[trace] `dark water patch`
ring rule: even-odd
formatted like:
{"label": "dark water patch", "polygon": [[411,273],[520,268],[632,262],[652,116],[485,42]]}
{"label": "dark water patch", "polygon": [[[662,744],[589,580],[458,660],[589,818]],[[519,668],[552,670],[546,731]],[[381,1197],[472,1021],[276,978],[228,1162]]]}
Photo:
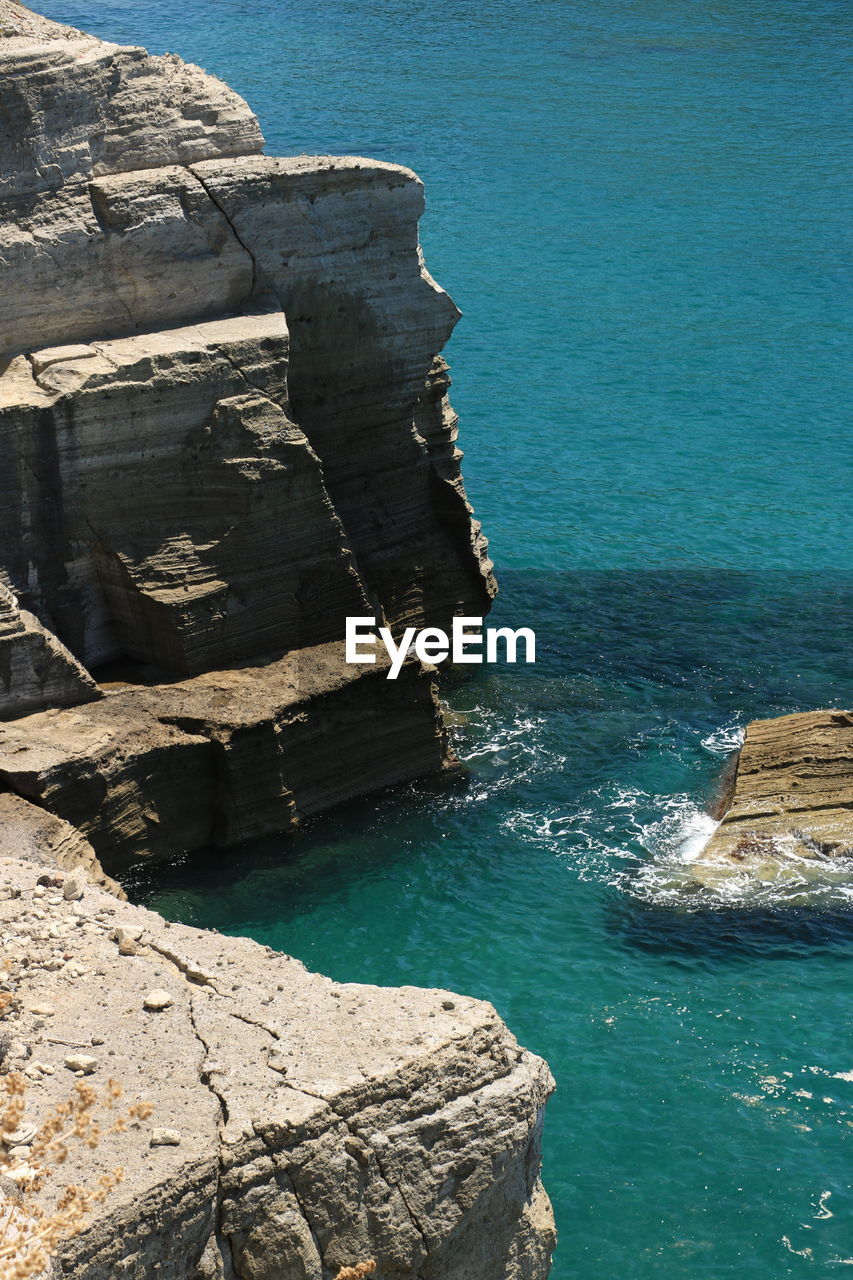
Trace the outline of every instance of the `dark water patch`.
{"label": "dark water patch", "polygon": [[810,955],[819,952],[850,956],[853,952],[853,910],[816,910],[800,907],[759,909],[733,906],[703,908],[696,903],[692,909],[675,910],[634,902],[621,896],[610,903],[605,915],[605,927],[612,938],[630,949],[639,948],[659,956],[665,961],[679,963],[682,959],[751,964],[755,962],[786,960],[807,962]]}

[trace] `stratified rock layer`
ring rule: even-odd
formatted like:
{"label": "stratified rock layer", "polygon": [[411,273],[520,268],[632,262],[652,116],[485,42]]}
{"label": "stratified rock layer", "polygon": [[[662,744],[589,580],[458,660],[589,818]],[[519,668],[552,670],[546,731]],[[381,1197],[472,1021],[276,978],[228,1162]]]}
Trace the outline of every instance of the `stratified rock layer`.
{"label": "stratified rock layer", "polygon": [[554,1239],[553,1219],[538,1177],[542,1110],[553,1084],[545,1063],[521,1049],[489,1005],[445,992],[339,984],[309,972],[297,961],[251,942],[171,925],[76,878],[80,900],[66,902],[60,876],[45,889],[37,887],[38,867],[0,857],[0,927],[15,1003],[0,1025],[11,1040],[1,1069],[23,1071],[29,1079],[28,1121],[37,1126],[74,1086],[73,1054],[86,1054],[87,1083],[103,1092],[109,1078],[120,1082],[126,1103],[151,1101],[150,1118],[90,1150],[73,1142],[52,1194],[68,1181],[93,1187],[101,1174],[121,1164],[126,1177],[88,1230],[62,1248],[63,1275],[82,1280],[330,1280],[341,1266],[376,1259],[375,1280],[545,1280]]}
{"label": "stratified rock layer", "polygon": [[[407,677],[385,688],[339,660],[333,679],[336,698],[349,681],[346,748],[336,752],[338,783],[331,786],[319,752],[279,759],[296,748],[294,735],[258,729],[281,714],[279,660],[343,639],[346,617],[372,615],[393,628],[450,625],[453,615],[483,615],[495,591],[486,545],[462,487],[456,416],[447,404],[448,370],[439,353],[460,313],[425,270],[417,236],[424,187],[409,169],[354,157],[265,158],[257,122],[246,104],[217,80],[173,57],[155,58],[49,23],[9,0],[0,0],[0,108],[12,125],[0,147],[0,357],[0,579],[16,602],[0,618],[0,718],[12,722],[22,752],[44,750],[44,723],[28,714],[86,702],[74,721],[77,750],[58,721],[49,783],[25,783],[20,768],[4,769],[5,782],[79,825],[106,859],[280,828],[334,800],[452,764],[443,734],[437,737],[430,681]],[[230,740],[242,735],[256,744],[253,769],[260,778],[300,778],[300,786],[272,785],[261,796],[244,766],[228,774],[233,812],[224,813],[206,763],[190,804],[177,786],[192,758],[211,754],[209,720],[194,753],[192,715],[176,709],[173,680],[216,673],[220,686],[241,683],[236,667],[251,669],[251,696],[223,694]],[[127,769],[148,750],[159,776],[136,789],[133,814],[108,800],[100,819],[63,799],[80,787],[86,750],[93,776],[116,777],[99,742],[114,741],[122,715],[127,720]],[[326,685],[299,704],[306,737],[323,742]],[[145,687],[97,701],[106,667]]]}
{"label": "stratified rock layer", "polygon": [[355,796],[410,778],[454,769],[429,672],[415,662],[405,664],[396,682],[386,679],[388,662],[360,667],[354,677],[343,661],[342,645],[336,642],[296,652],[263,667],[207,673],[188,680],[150,688],[116,685],[95,705],[69,710],[49,710],[0,726],[0,783],[51,811],[78,829],[110,870],[134,857],[167,856],[210,844],[233,844],[271,830],[282,830]]}
{"label": "stratified rock layer", "polygon": [[690,869],[698,881],[717,886],[722,878],[745,874],[763,881],[807,879],[820,874],[826,861],[853,860],[853,713],[839,710],[824,710],[753,722],[748,727],[739,757],[730,803],[717,830]]}
{"label": "stratified rock layer", "polygon": [[246,658],[323,642],[343,633],[346,614],[361,614],[369,606],[324,483],[320,462],[302,432],[287,415],[287,330],[281,312],[214,321],[122,339],[41,350],[11,363],[0,383],[0,535],[11,577],[30,581],[29,595],[90,666],[124,657],[179,672],[205,671]]}
{"label": "stratified rock layer", "polygon": [[0,583],[0,703],[2,718],[11,718],[29,713],[46,705],[68,706],[90,701],[100,696],[96,683],[74,656],[30,613],[20,608],[14,595]]}

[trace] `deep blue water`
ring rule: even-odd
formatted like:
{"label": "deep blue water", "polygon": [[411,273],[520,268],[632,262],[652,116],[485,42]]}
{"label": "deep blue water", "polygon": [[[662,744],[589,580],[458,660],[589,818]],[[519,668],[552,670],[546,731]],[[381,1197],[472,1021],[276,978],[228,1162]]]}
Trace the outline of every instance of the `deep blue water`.
{"label": "deep blue water", "polygon": [[434,0],[433,4],[187,0],[181,5],[49,0],[43,11],[121,41],[176,51],[221,75],[252,100],[273,152],[355,152],[410,164],[427,181],[428,208],[422,229],[428,264],[465,312],[449,347],[469,491],[490,535],[504,590],[497,615],[537,629],[540,659],[534,668],[496,668],[448,689],[470,780],[450,793],[419,786],[347,807],[299,836],[139,875],[133,891],[169,915],[260,938],[341,979],[448,986],[490,998],[523,1041],[549,1058],[559,1086],[548,1112],[544,1175],[561,1228],[554,1280],[835,1277],[853,1265],[853,1046],[850,1034],[851,896],[836,885],[798,903],[768,895],[706,904],[673,891],[673,871],[708,827],[703,811],[747,719],[825,705],[853,705],[849,625],[853,605],[849,174],[852,7],[841,0],[544,0],[539,4]]}

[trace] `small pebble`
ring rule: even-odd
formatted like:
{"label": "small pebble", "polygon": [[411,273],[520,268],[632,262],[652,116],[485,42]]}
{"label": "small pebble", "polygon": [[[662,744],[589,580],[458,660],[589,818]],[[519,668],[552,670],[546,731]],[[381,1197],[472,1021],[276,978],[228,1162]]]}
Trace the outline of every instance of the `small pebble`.
{"label": "small pebble", "polygon": [[46,1017],[55,1016],[55,1007],[49,1004],[39,1004],[30,1006],[30,1012],[38,1016]]}
{"label": "small pebble", "polygon": [[153,1130],[150,1139],[150,1147],[163,1146],[176,1146],[180,1145],[181,1139],[180,1131],[173,1129],[160,1128]]}
{"label": "small pebble", "polygon": [[143,1006],[145,1010],[152,1011],[161,1011],[166,1009],[174,1004],[174,997],[168,992],[161,989],[155,989],[147,994],[144,999]]}
{"label": "small pebble", "polygon": [[84,884],[82,878],[76,875],[71,875],[66,878],[63,888],[63,897],[65,901],[78,901],[83,897],[84,889]]}
{"label": "small pebble", "polygon": [[114,928],[112,935],[115,940],[120,943],[126,939],[138,942],[143,932],[143,927],[135,925],[119,925]]}
{"label": "small pebble", "polygon": [[37,1128],[34,1124],[28,1123],[24,1123],[13,1133],[9,1135],[5,1142],[12,1146],[29,1146],[33,1141],[37,1134]]}
{"label": "small pebble", "polygon": [[68,1055],[64,1060],[64,1064],[66,1068],[80,1074],[87,1075],[92,1074],[96,1069],[98,1065],[98,1059],[89,1055],[81,1054]]}
{"label": "small pebble", "polygon": [[125,937],[119,942],[118,949],[120,955],[127,956],[135,955],[139,952],[137,944],[131,937]]}

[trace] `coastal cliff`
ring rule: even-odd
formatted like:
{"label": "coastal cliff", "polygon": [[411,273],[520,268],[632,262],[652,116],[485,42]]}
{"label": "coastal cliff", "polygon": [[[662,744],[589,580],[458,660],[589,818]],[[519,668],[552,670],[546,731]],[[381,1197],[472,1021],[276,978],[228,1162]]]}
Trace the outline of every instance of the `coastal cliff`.
{"label": "coastal cliff", "polygon": [[[342,660],[345,618],[372,614],[398,634],[407,626],[448,626],[454,614],[483,615],[496,591],[486,544],[466,498],[442,348],[460,313],[425,270],[418,240],[423,184],[405,168],[353,157],[266,158],[260,128],[248,106],[221,82],[172,56],[157,58],[48,22],[9,0],[0,0],[0,96],[9,127],[0,145],[0,662],[0,782],[82,828],[106,863],[153,851],[165,853],[277,829],[366,790],[454,767],[429,672],[414,662],[390,690]],[[101,814],[79,793],[83,772],[101,788]],[[188,785],[197,799],[194,813],[182,814]]]}
{"label": "coastal cliff", "polygon": [[344,619],[370,613],[396,633],[486,612],[496,591],[485,541],[465,496],[447,366],[439,354],[459,314],[425,269],[418,242],[423,186],[410,170],[354,157],[267,158],[252,110],[223,83],[178,59],[106,43],[0,0],[0,291],[0,950],[0,1074],[25,1076],[28,1112],[14,1148],[25,1167],[34,1132],[84,1073],[95,1086],[116,1080],[130,1104],[152,1102],[153,1115],[91,1148],[71,1142],[61,1181],[89,1185],[120,1163],[125,1181],[59,1254],[57,1274],[78,1280],[330,1280],[341,1267],[375,1259],[375,1280],[545,1280],[554,1243],[553,1215],[539,1177],[542,1111],[553,1084],[547,1065],[520,1047],[489,1005],[445,992],[338,984],[257,943],[178,926],[129,903],[113,878],[131,860],[278,832],[358,794],[455,767],[431,669],[411,658],[392,682],[385,662],[355,667],[344,662]]}
{"label": "coastal cliff", "polygon": [[[0,933],[9,970],[2,985],[13,1001],[0,1022],[0,1070],[23,1073],[28,1085],[21,1163],[25,1166],[34,1131],[70,1093],[78,1072],[101,1092],[114,1079],[128,1101],[154,1104],[150,1117],[90,1148],[72,1141],[58,1181],[94,1187],[104,1173],[121,1166],[125,1177],[86,1231],[65,1243],[59,1255],[62,1276],[79,1280],[332,1280],[340,1267],[375,1259],[374,1280],[546,1280],[554,1241],[553,1216],[539,1177],[542,1109],[554,1085],[545,1063],[520,1047],[490,1005],[444,991],[338,984],[255,942],[167,923],[154,913],[118,900],[77,872],[72,876],[0,854]],[[44,1192],[48,1209],[57,1192]]]}

